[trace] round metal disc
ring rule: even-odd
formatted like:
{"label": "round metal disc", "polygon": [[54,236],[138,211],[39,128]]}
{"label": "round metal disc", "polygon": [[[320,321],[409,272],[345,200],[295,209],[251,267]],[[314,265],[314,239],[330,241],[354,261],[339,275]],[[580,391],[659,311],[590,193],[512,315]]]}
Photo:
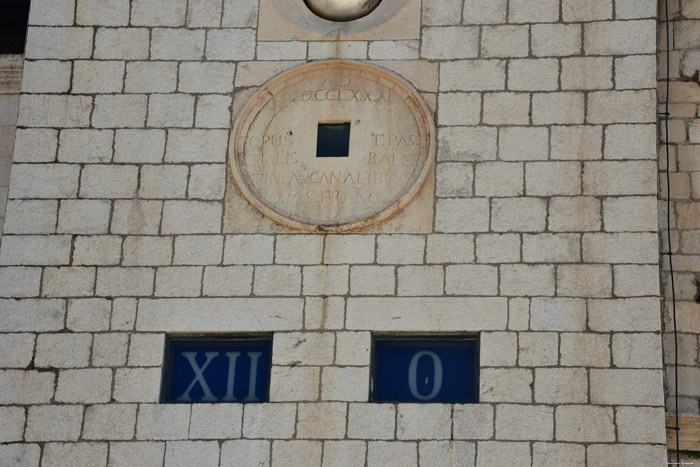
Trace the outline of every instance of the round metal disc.
{"label": "round metal disc", "polygon": [[382,0],[304,0],[311,11],[317,15],[325,19],[338,22],[345,21],[351,21],[365,16],[372,12]]}

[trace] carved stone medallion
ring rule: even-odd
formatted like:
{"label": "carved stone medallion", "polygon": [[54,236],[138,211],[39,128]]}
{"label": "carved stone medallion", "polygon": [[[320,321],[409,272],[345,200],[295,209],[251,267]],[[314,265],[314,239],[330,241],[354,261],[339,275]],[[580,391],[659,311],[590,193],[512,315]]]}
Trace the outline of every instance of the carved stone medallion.
{"label": "carved stone medallion", "polygon": [[373,65],[344,61],[324,61],[301,66],[282,73],[261,87],[235,121],[229,151],[230,171],[241,193],[253,206],[270,219],[289,228],[307,231],[344,231],[358,229],[387,219],[410,203],[431,171],[435,152],[435,128],[430,112],[420,96],[407,82],[395,74]]}

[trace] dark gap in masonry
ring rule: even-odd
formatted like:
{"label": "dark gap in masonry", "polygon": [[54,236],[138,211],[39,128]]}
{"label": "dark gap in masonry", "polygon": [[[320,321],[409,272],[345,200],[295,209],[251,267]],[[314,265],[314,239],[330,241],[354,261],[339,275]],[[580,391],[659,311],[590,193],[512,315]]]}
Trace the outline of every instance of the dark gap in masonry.
{"label": "dark gap in masonry", "polygon": [[0,54],[20,54],[24,53],[25,40],[26,36],[30,2],[29,0],[3,0],[0,3]]}
{"label": "dark gap in masonry", "polygon": [[349,121],[344,123],[318,123],[317,148],[316,157],[348,157],[349,151],[350,125]]}

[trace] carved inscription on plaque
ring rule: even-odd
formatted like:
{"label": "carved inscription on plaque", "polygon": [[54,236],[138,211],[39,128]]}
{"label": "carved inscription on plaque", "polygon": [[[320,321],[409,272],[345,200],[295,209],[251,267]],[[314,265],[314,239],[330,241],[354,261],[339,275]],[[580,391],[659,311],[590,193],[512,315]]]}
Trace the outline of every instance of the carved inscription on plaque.
{"label": "carved inscription on plaque", "polygon": [[[408,204],[418,191],[433,164],[435,131],[429,111],[416,91],[401,78],[379,67],[352,62],[328,61],[302,66],[281,74],[262,87],[236,120],[229,155],[232,174],[243,195],[261,212],[275,221],[292,228],[310,231],[340,231],[353,229],[386,219]],[[350,132],[347,157],[318,157],[319,127],[327,128],[335,124]]]}

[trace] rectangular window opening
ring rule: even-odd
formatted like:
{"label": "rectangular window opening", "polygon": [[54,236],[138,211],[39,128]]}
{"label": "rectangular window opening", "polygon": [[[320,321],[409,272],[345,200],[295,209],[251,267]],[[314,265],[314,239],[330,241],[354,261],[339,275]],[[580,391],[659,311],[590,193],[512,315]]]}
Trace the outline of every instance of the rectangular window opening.
{"label": "rectangular window opening", "polygon": [[29,12],[30,0],[3,0],[0,9],[0,54],[22,54],[24,50]]}
{"label": "rectangular window opening", "polygon": [[316,157],[348,157],[349,153],[350,127],[350,122],[334,123],[324,123],[318,122],[317,147]]}

